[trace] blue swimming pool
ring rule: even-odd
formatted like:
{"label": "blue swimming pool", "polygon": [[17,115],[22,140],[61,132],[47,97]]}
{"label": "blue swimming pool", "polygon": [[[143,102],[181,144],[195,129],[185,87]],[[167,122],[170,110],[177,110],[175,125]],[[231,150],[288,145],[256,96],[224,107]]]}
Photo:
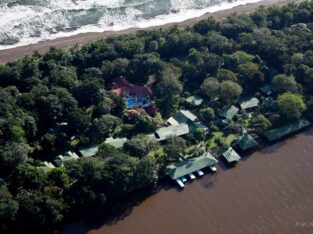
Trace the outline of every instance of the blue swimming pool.
{"label": "blue swimming pool", "polygon": [[133,108],[135,105],[135,99],[133,98],[128,98],[127,101],[127,107],[129,108]]}

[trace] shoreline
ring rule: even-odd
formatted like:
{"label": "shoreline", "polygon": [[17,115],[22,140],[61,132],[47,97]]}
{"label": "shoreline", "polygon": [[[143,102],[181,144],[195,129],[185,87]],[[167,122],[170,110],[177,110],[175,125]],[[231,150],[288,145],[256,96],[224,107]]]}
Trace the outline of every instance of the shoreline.
{"label": "shoreline", "polygon": [[271,144],[260,150],[248,155],[233,168],[229,168],[223,164],[219,164],[217,174],[207,174],[200,179],[188,184],[182,193],[173,187],[170,182],[165,182],[160,190],[150,196],[130,205],[123,213],[102,221],[94,223],[84,219],[70,222],[64,225],[60,232],[62,234],[78,233],[103,234],[101,233],[112,234],[116,233],[127,234],[130,230],[138,234],[179,233],[183,234],[192,233],[276,233],[280,232],[287,233],[310,233],[309,227],[313,216],[311,207],[313,190],[311,177],[312,173],[311,167],[313,160],[310,153],[313,149],[311,142],[313,138],[313,128],[312,127],[281,141]]}
{"label": "shoreline", "polygon": [[34,51],[45,52],[49,50],[49,48],[53,46],[57,48],[63,49],[67,49],[77,44],[81,46],[82,45],[105,37],[112,36],[122,35],[135,33],[139,31],[159,29],[167,29],[177,25],[181,27],[186,27],[191,26],[200,21],[208,18],[209,17],[213,17],[217,19],[221,19],[225,18],[234,14],[248,14],[253,12],[257,10],[260,6],[281,5],[285,5],[289,3],[296,2],[301,2],[298,0],[264,0],[259,2],[236,6],[236,7],[211,13],[207,13],[199,17],[192,18],[178,23],[170,23],[159,26],[156,26],[144,28],[131,28],[119,31],[111,31],[97,32],[83,33],[68,37],[64,37],[51,40],[44,41],[34,44],[8,49],[0,50],[0,64],[4,64],[10,61],[15,60],[22,58],[27,55],[31,55]]}

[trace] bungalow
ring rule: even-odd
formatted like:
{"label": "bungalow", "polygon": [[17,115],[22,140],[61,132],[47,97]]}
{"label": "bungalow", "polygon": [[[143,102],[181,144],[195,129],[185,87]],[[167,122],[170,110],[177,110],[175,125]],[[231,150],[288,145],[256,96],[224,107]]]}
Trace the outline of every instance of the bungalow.
{"label": "bungalow", "polygon": [[141,108],[145,109],[145,110],[149,115],[154,116],[155,116],[158,111],[154,103],[151,102],[150,97],[152,96],[152,92],[148,87],[140,86],[135,85],[128,82],[124,77],[120,76],[120,77],[115,78],[109,86],[109,89],[118,96],[122,96],[125,98],[125,102],[128,109]]}
{"label": "bungalow", "polygon": [[219,116],[223,118],[228,120],[232,120],[235,115],[239,112],[239,109],[233,105],[231,107],[227,107],[222,110],[219,114]]}
{"label": "bungalow", "polygon": [[106,139],[105,142],[105,143],[110,145],[118,149],[118,148],[122,148],[124,144],[127,140],[127,138],[123,137],[125,138],[114,138],[110,137]]}
{"label": "bungalow", "polygon": [[99,148],[96,144],[95,146],[93,146],[79,150],[80,155],[83,157],[91,157],[97,154]]}
{"label": "bungalow", "polygon": [[55,166],[50,162],[44,161],[44,163],[43,161],[39,167],[41,169],[46,172],[47,172],[55,168]]}
{"label": "bungalow", "polygon": [[211,167],[217,164],[218,162],[209,152],[205,152],[202,156],[196,158],[192,158],[187,160],[178,162],[178,163],[167,166],[166,170],[166,174],[172,179],[175,180],[195,172],[208,167]]}
{"label": "bungalow", "polygon": [[242,135],[239,140],[237,144],[240,149],[244,151],[250,149],[251,149],[259,145],[259,143],[249,134],[248,134],[246,130],[243,130]]}
{"label": "bungalow", "polygon": [[199,106],[203,103],[203,99],[197,96],[191,96],[187,98],[186,97],[186,102],[191,105],[195,106]]}
{"label": "bungalow", "polygon": [[242,110],[246,110],[255,108],[259,106],[259,100],[257,98],[253,97],[254,98],[246,99],[240,102],[240,107]]}
{"label": "bungalow", "polygon": [[240,160],[240,157],[236,151],[231,147],[229,147],[222,155],[223,157],[227,162],[229,164],[235,163]]}
{"label": "bungalow", "polygon": [[67,152],[63,155],[58,155],[54,160],[55,166],[56,164],[59,168],[60,167],[64,166],[64,162],[70,160],[76,160],[80,157],[74,152],[69,151]]}
{"label": "bungalow", "polygon": [[197,116],[196,116],[192,113],[189,111],[185,110],[181,110],[176,113],[170,118],[167,121],[168,124],[170,125],[174,125],[174,126],[179,124],[186,123],[191,123],[197,120]]}
{"label": "bungalow", "polygon": [[273,92],[273,88],[272,84],[268,83],[270,84],[267,84],[261,87],[260,89],[262,92],[264,94],[268,96],[270,96]]}
{"label": "bungalow", "polygon": [[274,98],[270,97],[266,98],[265,97],[264,103],[264,107],[268,109],[273,110],[275,111],[279,109],[278,107],[278,103]]}
{"label": "bungalow", "polygon": [[163,127],[156,130],[155,135],[156,133],[156,140],[158,141],[162,141],[167,139],[168,137],[173,136],[180,136],[185,135],[189,133],[189,127],[187,124],[183,123],[181,124],[177,124],[179,125],[173,126]]}
{"label": "bungalow", "polygon": [[264,135],[268,141],[273,141],[281,139],[283,137],[296,132],[302,129],[311,125],[311,124],[308,120],[302,119],[288,124],[286,124],[278,128],[270,130],[264,133]]}

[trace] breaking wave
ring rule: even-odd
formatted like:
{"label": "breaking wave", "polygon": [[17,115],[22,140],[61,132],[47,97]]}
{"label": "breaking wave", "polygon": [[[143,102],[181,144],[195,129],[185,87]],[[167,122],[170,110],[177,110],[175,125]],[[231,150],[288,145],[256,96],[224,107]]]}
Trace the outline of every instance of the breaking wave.
{"label": "breaking wave", "polygon": [[230,2],[223,0],[0,0],[0,50],[10,48],[31,44],[46,40],[69,36],[81,33],[89,32],[118,31],[134,27],[143,28],[160,25],[173,22],[180,22],[187,19],[197,17],[209,12],[213,12],[234,7],[240,5],[257,2],[262,0],[239,0]]}

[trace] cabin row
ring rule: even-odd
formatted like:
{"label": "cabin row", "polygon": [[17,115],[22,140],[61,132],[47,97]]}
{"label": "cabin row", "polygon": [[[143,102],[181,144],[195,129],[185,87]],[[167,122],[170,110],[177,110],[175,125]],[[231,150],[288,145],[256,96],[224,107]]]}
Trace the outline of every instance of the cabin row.
{"label": "cabin row", "polygon": [[[186,182],[190,179],[191,181],[195,179],[196,175],[200,177],[204,174],[204,170],[208,168],[215,173],[217,170],[215,166],[219,162],[213,155],[206,151],[202,156],[194,158],[186,158],[182,157],[180,161],[167,167],[166,172],[169,177],[177,183],[180,188],[184,188]],[[275,129],[270,130],[264,133],[264,137],[270,142],[274,142],[283,138],[289,135],[297,132],[311,125],[309,121],[304,119],[300,119],[300,120],[287,124]],[[236,145],[237,148],[243,151],[245,151],[255,147],[260,144],[254,139],[244,130],[242,134]],[[230,147],[221,154],[222,158],[227,165],[232,166],[238,162],[241,158],[234,148]]]}

